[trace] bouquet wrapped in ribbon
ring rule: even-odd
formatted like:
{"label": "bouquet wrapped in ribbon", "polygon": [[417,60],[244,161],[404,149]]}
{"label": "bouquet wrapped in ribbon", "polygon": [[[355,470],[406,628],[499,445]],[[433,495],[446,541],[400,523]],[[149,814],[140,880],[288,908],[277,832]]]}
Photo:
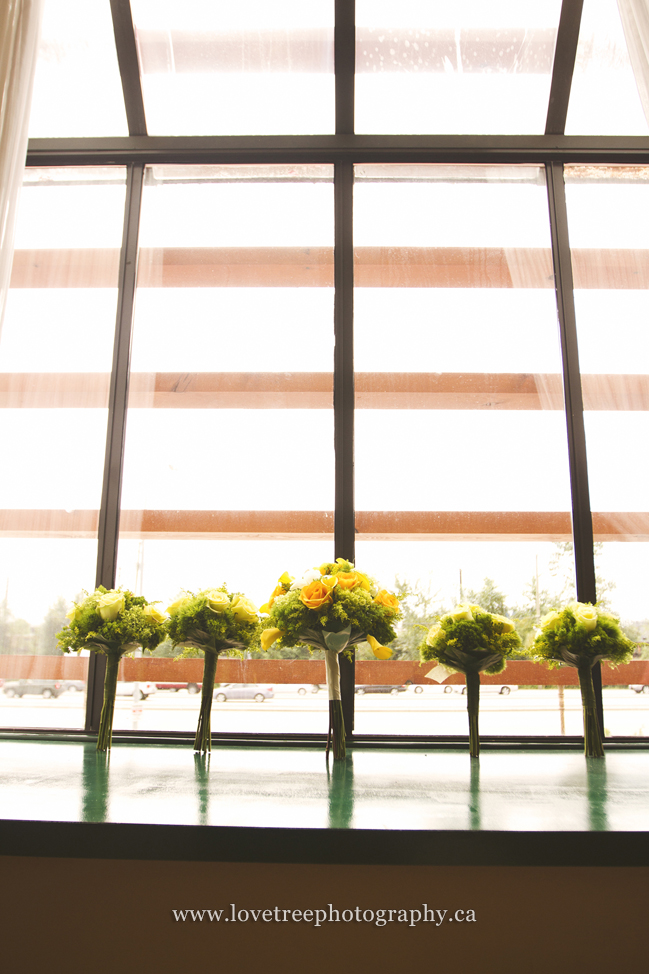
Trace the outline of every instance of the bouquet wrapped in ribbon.
{"label": "bouquet wrapped in ribbon", "polygon": [[259,620],[257,607],[247,597],[238,593],[230,594],[224,584],[219,588],[203,590],[195,594],[188,592],[181,594],[167,609],[169,616],[167,627],[168,634],[174,646],[184,648],[181,657],[204,655],[204,668],[200,712],[193,750],[203,753],[211,750],[211,713],[218,656],[224,653],[241,657],[243,650],[247,648],[258,633]]}
{"label": "bouquet wrapped in ribbon", "polygon": [[618,620],[608,613],[590,604],[573,601],[560,611],[551,611],[541,620],[540,630],[533,645],[533,653],[539,659],[549,662],[550,666],[568,665],[577,668],[582,699],[584,730],[584,748],[586,757],[603,757],[602,735],[596,711],[592,674],[592,669],[600,660],[608,660],[615,664],[627,662],[632,656],[634,645],[621,631]]}
{"label": "bouquet wrapped in ribbon", "polygon": [[141,596],[136,596],[128,590],[107,590],[101,586],[79,603],[75,603],[67,615],[71,622],[57,634],[58,645],[63,652],[87,649],[107,656],[107,661],[104,688],[104,697],[97,743],[97,751],[107,751],[111,746],[117,680],[120,661],[124,655],[137,649],[153,650],[165,637],[165,616]]}
{"label": "bouquet wrapped in ribbon", "polygon": [[269,615],[266,628],[261,634],[261,649],[266,650],[276,642],[281,649],[301,644],[324,652],[329,700],[329,728],[327,751],[332,738],[334,760],[343,759],[346,753],[344,724],[340,688],[339,654],[364,641],[368,642],[375,656],[380,659],[388,659],[393,653],[385,644],[397,638],[393,625],[400,612],[399,600],[394,594],[379,588],[373,580],[355,568],[351,562],[340,558],[307,571],[301,579],[295,581],[286,573],[282,575],[267,604],[259,610]]}
{"label": "bouquet wrapped in ribbon", "polygon": [[420,647],[421,660],[435,660],[450,671],[457,671],[465,673],[471,757],[479,758],[479,715],[480,673],[497,674],[505,668],[507,658],[516,654],[521,645],[520,637],[515,631],[513,622],[503,616],[487,612],[477,605],[466,605],[460,604],[453,611],[442,616],[439,622],[432,626]]}

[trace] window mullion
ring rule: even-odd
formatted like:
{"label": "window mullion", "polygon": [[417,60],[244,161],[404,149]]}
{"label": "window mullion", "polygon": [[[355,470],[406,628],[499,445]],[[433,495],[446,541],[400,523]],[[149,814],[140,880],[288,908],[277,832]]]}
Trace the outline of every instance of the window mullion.
{"label": "window mullion", "polygon": [[[574,290],[562,163],[548,163],[546,167],[553,263],[563,372],[563,382],[571,487],[572,519],[577,599],[582,602],[595,603],[597,597],[593,542],[593,533],[589,489],[583,403],[581,384],[574,298]],[[593,669],[593,679],[602,734],[603,721],[601,667],[598,663]]]}
{"label": "window mullion", "polygon": [[[144,167],[140,165],[133,165],[128,168],[123,236],[120,258],[116,323],[109,397],[106,449],[101,503],[99,515],[96,584],[111,588],[115,585],[124,446],[130,363],[133,315],[137,268],[138,239]],[[103,697],[103,684],[105,672],[105,657],[92,653],[89,660],[88,685],[85,726],[87,731],[98,731]]]}

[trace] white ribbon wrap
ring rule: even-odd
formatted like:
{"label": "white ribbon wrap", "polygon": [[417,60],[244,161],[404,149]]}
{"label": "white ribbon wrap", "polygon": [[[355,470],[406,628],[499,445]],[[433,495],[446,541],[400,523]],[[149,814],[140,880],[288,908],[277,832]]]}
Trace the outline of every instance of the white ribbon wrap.
{"label": "white ribbon wrap", "polygon": [[341,700],[340,683],[340,673],[338,657],[338,653],[333,650],[325,650],[324,653],[326,672],[326,676],[329,700]]}

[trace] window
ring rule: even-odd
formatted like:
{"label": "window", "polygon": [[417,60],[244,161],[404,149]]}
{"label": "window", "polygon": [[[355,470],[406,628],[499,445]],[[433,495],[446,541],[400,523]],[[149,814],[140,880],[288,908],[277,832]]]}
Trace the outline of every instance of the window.
{"label": "window", "polygon": [[[377,662],[363,646],[341,675],[347,726],[358,736],[455,735],[465,729],[459,679],[436,691],[417,662],[418,627],[460,598],[485,598],[514,617],[528,640],[540,615],[558,599],[609,600],[638,646],[638,660],[617,671],[603,669],[604,726],[612,736],[648,736],[649,695],[643,695],[649,619],[640,580],[646,573],[645,428],[647,363],[644,324],[648,85],[635,50],[631,1],[593,0],[540,2],[340,0],[222,5],[115,0],[91,24],[79,0],[46,0],[10,296],[0,340],[0,418],[4,466],[0,494],[0,678],[58,692],[42,701],[1,694],[0,722],[6,726],[97,728],[101,703],[102,661],[56,657],[52,639],[75,595],[96,583],[128,586],[164,602],[179,590],[227,581],[262,604],[279,576],[340,555],[409,594],[393,661]],[[287,684],[261,718],[246,707],[221,712],[213,727],[226,735],[319,733],[325,713],[323,665],[305,652],[300,659],[221,660],[222,682]],[[506,692],[484,710],[483,733],[524,737],[580,734],[579,705],[569,679],[520,661],[505,672],[525,706],[505,709]],[[200,664],[176,663],[163,653],[157,659],[127,660],[121,677],[184,687],[157,691],[155,711],[123,705],[115,729],[191,732]],[[353,691],[385,683],[398,689],[391,701]]]}

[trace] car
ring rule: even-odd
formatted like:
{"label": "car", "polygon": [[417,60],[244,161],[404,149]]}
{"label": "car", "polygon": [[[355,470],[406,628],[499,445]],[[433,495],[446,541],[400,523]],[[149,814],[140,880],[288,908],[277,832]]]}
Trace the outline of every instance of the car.
{"label": "car", "polygon": [[[480,684],[480,693],[497,693],[504,696],[508,695],[513,691],[518,690],[518,685],[506,685]],[[459,685],[454,688],[455,692],[466,694],[466,685]]]}
{"label": "car", "polygon": [[268,687],[276,693],[296,693],[300,696],[305,696],[308,694],[317,694],[321,687],[317,684],[288,684],[278,684]]}
{"label": "car", "polygon": [[406,685],[356,685],[355,692],[358,695],[362,695],[370,693],[382,693],[396,695],[406,691]]}
{"label": "car", "polygon": [[218,702],[225,702],[228,700],[253,700],[260,703],[267,699],[274,698],[274,691],[271,686],[252,684],[223,684],[214,691],[214,699]]}
{"label": "car", "polygon": [[75,693],[85,692],[86,686],[85,681],[79,680],[62,680],[62,684],[64,691]]}
{"label": "car", "polygon": [[195,694],[199,692],[202,686],[202,683],[188,682],[156,682],[155,687],[156,685],[157,690],[166,690],[170,692],[176,692],[180,690],[186,689],[189,694]]}
{"label": "car", "polygon": [[435,692],[447,694],[451,694],[453,691],[453,685],[435,684],[437,683],[429,685],[413,684],[407,686],[407,689],[416,694],[422,694],[424,691],[429,692]]}
{"label": "car", "polygon": [[[156,684],[148,681],[138,681],[135,696],[136,700],[145,700],[147,697],[156,692]],[[119,696],[133,697],[136,684],[134,681],[118,681],[116,687],[116,695]]]}
{"label": "car", "polygon": [[639,694],[644,692],[645,694],[649,693],[649,686],[640,684],[638,685],[629,685],[629,688]]}
{"label": "car", "polygon": [[25,695],[41,695],[44,699],[52,698],[56,698],[64,692],[63,681],[58,681],[46,679],[22,679],[15,681],[6,681],[2,690],[7,697],[21,697]]}

